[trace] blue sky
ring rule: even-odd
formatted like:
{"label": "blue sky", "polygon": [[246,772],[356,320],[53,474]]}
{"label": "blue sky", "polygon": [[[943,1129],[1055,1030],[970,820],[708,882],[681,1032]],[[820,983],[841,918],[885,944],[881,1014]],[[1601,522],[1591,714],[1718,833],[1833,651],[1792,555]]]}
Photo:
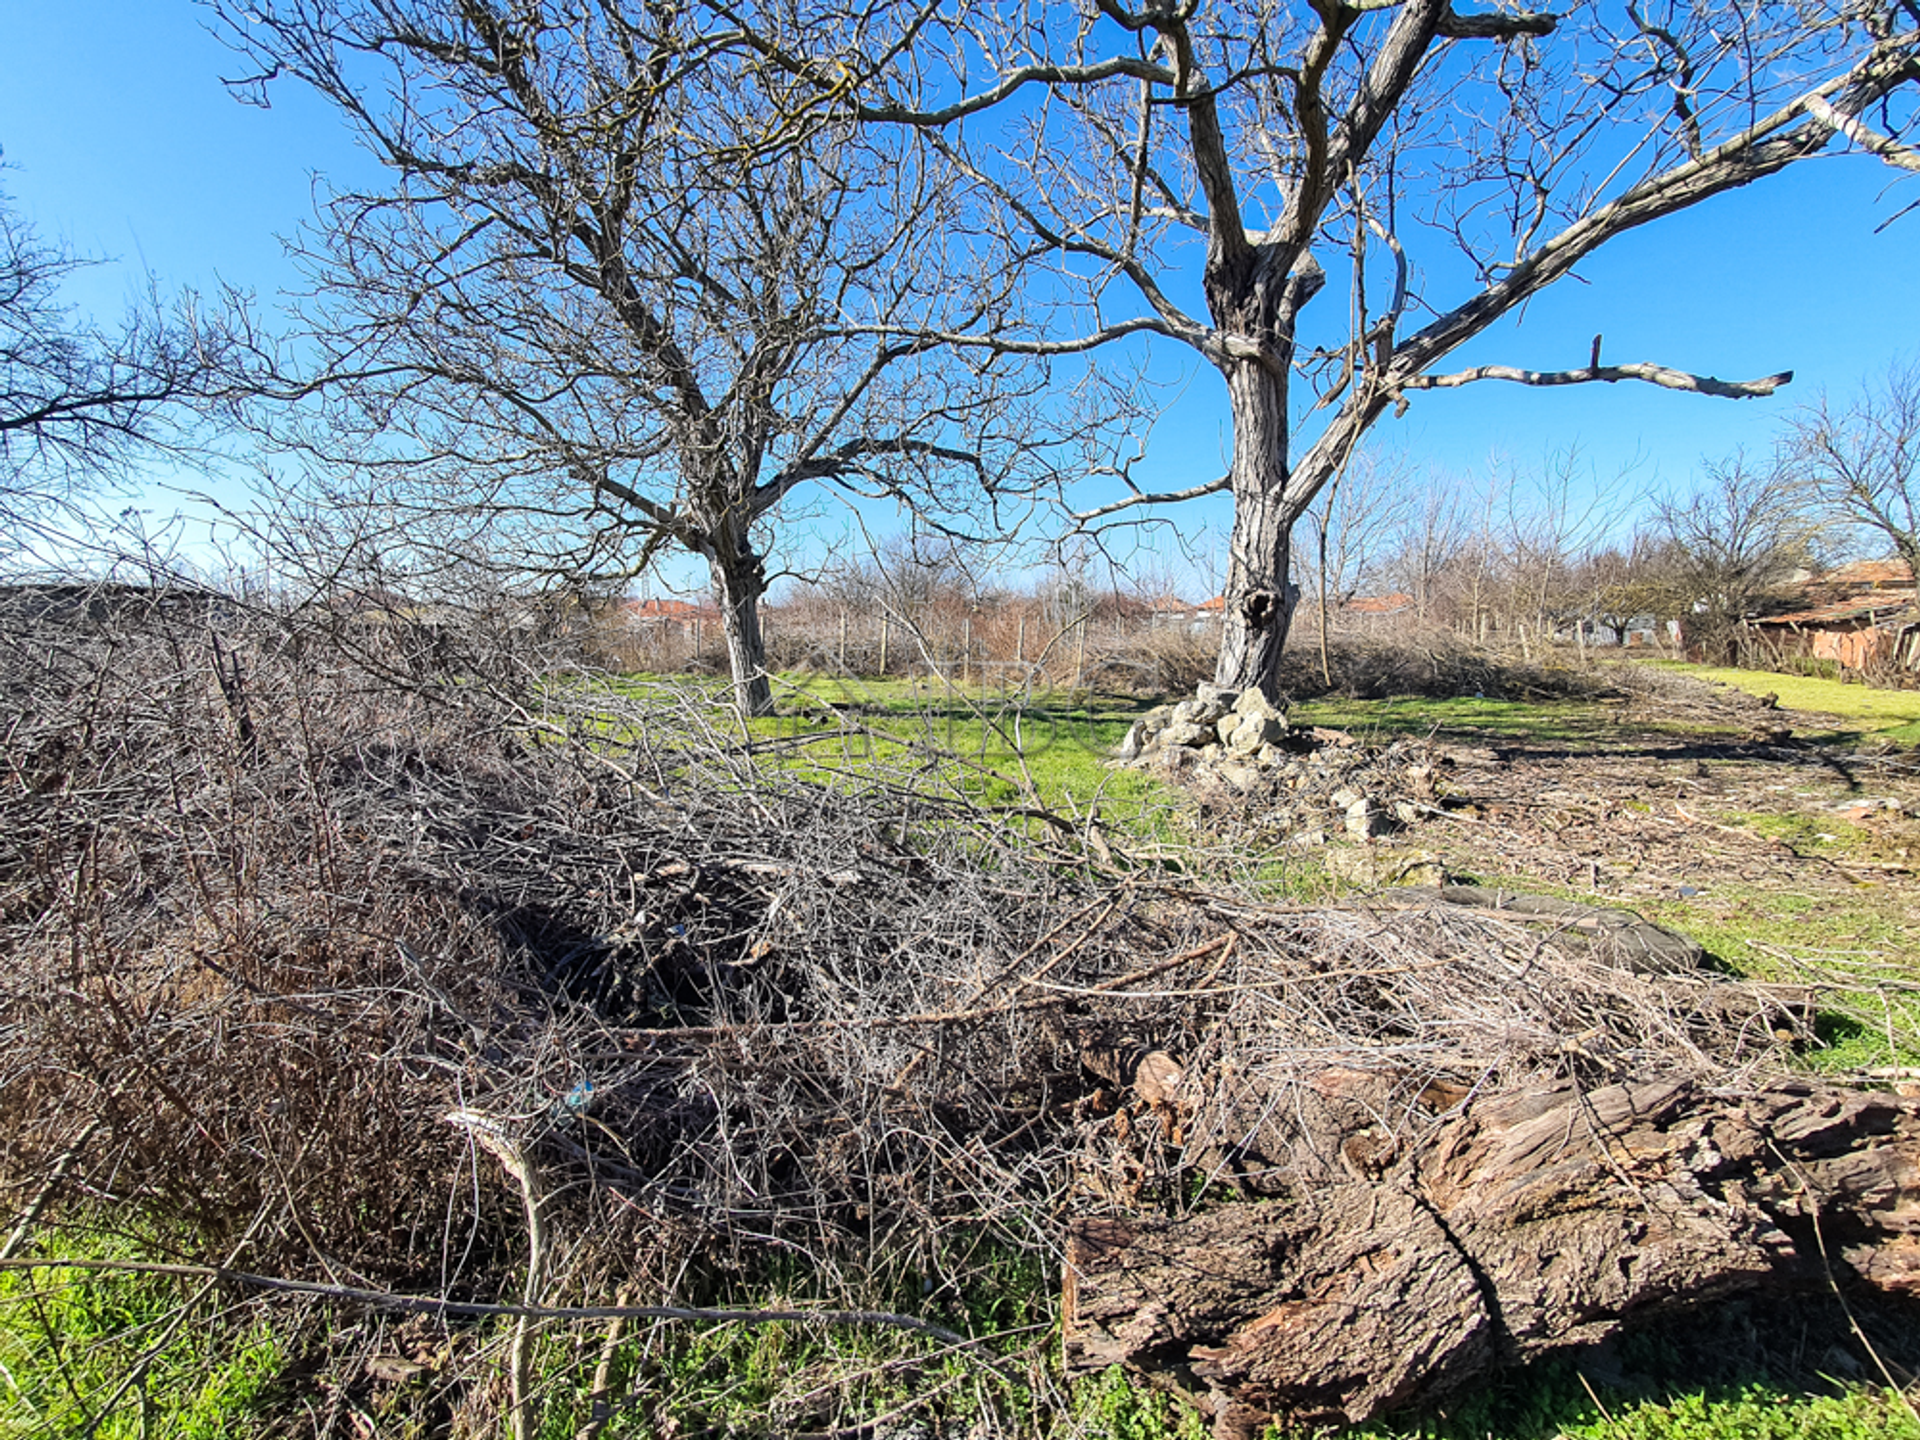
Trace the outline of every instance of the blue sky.
{"label": "blue sky", "polygon": [[[1604,331],[1608,361],[1651,360],[1734,379],[1794,369],[1797,381],[1773,401],[1726,402],[1627,384],[1540,391],[1493,383],[1417,397],[1408,415],[1376,431],[1377,448],[1403,451],[1453,484],[1480,485],[1493,463],[1536,469],[1546,455],[1577,445],[1596,484],[1625,515],[1632,497],[1653,484],[1685,485],[1703,457],[1767,444],[1776,416],[1824,388],[1844,393],[1903,353],[1920,355],[1920,212],[1875,235],[1875,226],[1920,196],[1920,186],[1866,156],[1823,158],[1618,240],[1582,271],[1586,283],[1562,283],[1456,357],[1460,365],[1494,361],[1556,370],[1584,362],[1591,335]],[[292,87],[276,87],[270,111],[240,106],[219,81],[244,67],[201,28],[201,12],[186,0],[0,0],[0,145],[8,169],[0,181],[43,236],[115,263],[90,272],[71,294],[108,317],[149,270],[166,289],[233,283],[267,297],[292,281],[278,241],[310,215],[312,175],[355,176],[371,170],[331,113]],[[1156,430],[1143,481],[1178,486],[1216,475],[1228,438],[1219,378],[1200,373]],[[1188,536],[1224,524],[1224,502],[1207,502],[1180,523]]]}

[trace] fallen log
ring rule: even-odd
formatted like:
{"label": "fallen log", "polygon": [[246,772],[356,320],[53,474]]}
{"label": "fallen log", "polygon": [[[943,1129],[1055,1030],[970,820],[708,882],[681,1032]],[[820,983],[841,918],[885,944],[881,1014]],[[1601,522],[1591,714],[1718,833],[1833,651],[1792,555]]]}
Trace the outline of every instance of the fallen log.
{"label": "fallen log", "polygon": [[1085,1370],[1119,1364],[1183,1388],[1211,1417],[1221,1440],[1255,1436],[1270,1419],[1361,1421],[1400,1405],[1439,1398],[1473,1377],[1566,1346],[1595,1342],[1630,1322],[1736,1293],[1827,1287],[1830,1275],[1920,1295],[1920,1099],[1792,1081],[1732,1095],[1686,1081],[1631,1083],[1584,1091],[1573,1082],[1458,1104],[1441,1094],[1423,1132],[1383,1136],[1369,1090],[1386,1082],[1356,1071],[1335,1071],[1318,1088],[1323,1165],[1294,1163],[1275,1198],[1222,1204],[1178,1218],[1086,1217],[1071,1228],[1065,1280],[1064,1339],[1068,1365]]}

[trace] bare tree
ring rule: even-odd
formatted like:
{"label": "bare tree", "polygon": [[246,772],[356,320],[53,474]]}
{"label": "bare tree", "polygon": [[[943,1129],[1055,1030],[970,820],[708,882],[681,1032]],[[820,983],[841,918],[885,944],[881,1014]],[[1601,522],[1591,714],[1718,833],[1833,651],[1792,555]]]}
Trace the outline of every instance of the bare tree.
{"label": "bare tree", "polygon": [[1417,505],[1403,519],[1386,542],[1385,575],[1412,598],[1415,615],[1424,622],[1438,618],[1448,575],[1455,569],[1462,550],[1468,544],[1467,523],[1459,490],[1441,477],[1428,475]]}
{"label": "bare tree", "polygon": [[1565,622],[1584,617],[1586,607],[1580,573],[1588,556],[1599,546],[1625,477],[1604,485],[1584,474],[1577,449],[1570,448],[1548,456],[1541,468],[1504,487],[1500,541],[1507,592],[1505,609],[1521,643],[1523,654],[1531,654],[1530,637],[1546,640]]}
{"label": "bare tree", "polygon": [[1659,621],[1677,618],[1692,606],[1683,578],[1688,571],[1686,556],[1671,539],[1653,531],[1636,532],[1624,547],[1608,546],[1587,557],[1576,573],[1575,581],[1584,594],[1588,615],[1596,624],[1611,632],[1617,645],[1628,646],[1636,619]]}
{"label": "bare tree", "polygon": [[1655,513],[1671,544],[1675,586],[1691,643],[1698,643],[1716,660],[1729,664],[1738,658],[1741,621],[1780,596],[1796,573],[1815,568],[1822,520],[1804,506],[1796,477],[1778,459],[1756,466],[1740,453],[1727,460],[1707,464],[1702,484],[1689,496],[1655,500]]}
{"label": "bare tree", "polygon": [[1845,525],[1884,540],[1920,578],[1920,363],[1894,363],[1879,383],[1867,386],[1845,405],[1835,405],[1824,396],[1788,421],[1787,451],[1815,497]]}
{"label": "bare tree", "polygon": [[802,486],[895,500],[949,520],[1013,494],[1010,388],[982,351],[965,364],[923,337],[980,333],[1005,296],[973,265],[949,188],[903,146],[801,113],[811,93],[690,8],[546,0],[215,0],[227,39],[262,68],[243,94],[292,76],[333,104],[392,178],[383,188],[334,194],[301,247],[315,293],[301,312],[304,352],[297,367],[274,361],[267,391],[302,405],[278,432],[337,486],[350,477],[382,547],[416,557],[415,581],[441,557],[486,554],[523,578],[637,574],[665,548],[703,557],[720,605],[739,710],[750,715],[772,708],[759,617],[775,520]]}
{"label": "bare tree", "polygon": [[[1442,361],[1619,236],[1832,148],[1837,136],[1902,165],[1917,159],[1900,135],[1911,122],[1920,14],[1910,0],[1658,0],[1546,13],[1506,5],[1469,12],[1445,0],[1322,0],[1292,8],[1224,0],[1111,0],[1008,8],[932,2],[864,10],[837,49],[730,10],[773,62],[834,98],[852,91],[866,122],[914,127],[993,206],[1008,257],[1036,268],[1029,330],[986,337],[1004,351],[1056,356],[1146,334],[1189,347],[1223,376],[1235,426],[1229,471],[1181,490],[1129,494],[1080,515],[1084,524],[1135,506],[1230,490],[1236,503],[1219,681],[1272,688],[1295,600],[1287,581],[1290,529],[1380,416],[1419,393],[1495,379],[1536,386],[1633,380],[1711,396],[1766,396],[1790,375],[1734,384],[1654,363],[1603,364],[1599,340],[1559,372],[1487,364],[1442,374]],[[1475,279],[1453,294],[1421,266],[1426,250],[1465,249]],[[1345,283],[1344,316],[1307,310],[1332,275]]]}
{"label": "bare tree", "polygon": [[185,443],[198,406],[214,398],[231,336],[219,324],[207,324],[190,294],[169,308],[151,285],[145,301],[130,308],[117,329],[108,329],[79,316],[59,295],[64,280],[90,263],[43,241],[0,195],[0,535],[20,543],[29,531],[42,533],[86,491],[124,480],[138,455]]}
{"label": "bare tree", "polygon": [[1364,453],[1328,484],[1302,517],[1311,544],[1306,553],[1293,556],[1301,590],[1312,593],[1323,680],[1332,685],[1329,630],[1332,614],[1359,596],[1364,586],[1384,577],[1383,552],[1390,536],[1407,523],[1415,506],[1409,473],[1402,462],[1392,462]]}

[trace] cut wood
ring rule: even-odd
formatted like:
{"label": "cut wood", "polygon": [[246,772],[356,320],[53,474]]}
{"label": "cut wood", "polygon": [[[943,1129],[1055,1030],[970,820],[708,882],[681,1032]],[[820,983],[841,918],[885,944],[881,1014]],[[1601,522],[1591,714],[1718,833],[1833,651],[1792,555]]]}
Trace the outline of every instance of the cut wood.
{"label": "cut wood", "polygon": [[1488,1371],[1567,1346],[1598,1341],[1629,1322],[1734,1293],[1825,1288],[1830,1272],[1910,1295],[1920,1291],[1920,1100],[1794,1081],[1729,1095],[1686,1081],[1647,1081],[1584,1091],[1572,1082],[1455,1105],[1452,1093],[1433,1094],[1425,1133],[1393,1138],[1378,1130],[1380,1076],[1329,1071],[1315,1123],[1329,1164],[1293,1164],[1291,1185],[1273,1200],[1226,1203],[1179,1218],[1087,1217],[1072,1226],[1065,1283],[1064,1353],[1077,1370],[1122,1365],[1186,1389],[1213,1419],[1217,1437],[1253,1437],[1270,1418],[1363,1420],[1409,1402],[1431,1400]]}

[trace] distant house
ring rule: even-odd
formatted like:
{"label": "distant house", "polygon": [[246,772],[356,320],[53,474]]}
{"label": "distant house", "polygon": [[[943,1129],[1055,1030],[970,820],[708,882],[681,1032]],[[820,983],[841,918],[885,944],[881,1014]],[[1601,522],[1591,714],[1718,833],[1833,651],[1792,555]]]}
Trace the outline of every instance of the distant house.
{"label": "distant house", "polygon": [[633,631],[645,634],[693,634],[699,630],[719,626],[721,619],[719,608],[711,605],[671,599],[620,600],[614,607],[614,618],[617,623]]}
{"label": "distant house", "polygon": [[1851,562],[1824,574],[1813,577],[1806,582],[1810,590],[1846,590],[1850,592],[1905,591],[1911,594],[1915,586],[1912,570],[1905,560],[1895,559]]}
{"label": "distant house", "polygon": [[1381,618],[1393,616],[1414,609],[1414,598],[1402,592],[1395,592],[1385,596],[1351,598],[1339,607],[1342,614],[1358,618]]}
{"label": "distant house", "polygon": [[1850,671],[1890,670],[1920,673],[1920,612],[1912,570],[1903,560],[1857,561],[1808,580],[1802,590],[1805,605],[1748,621],[1749,629],[1779,655],[1802,655],[1833,662]]}
{"label": "distant house", "polygon": [[1178,612],[1178,618],[1187,630],[1195,632],[1207,630],[1219,625],[1223,621],[1225,612],[1225,596],[1218,595],[1198,604],[1184,607]]}

